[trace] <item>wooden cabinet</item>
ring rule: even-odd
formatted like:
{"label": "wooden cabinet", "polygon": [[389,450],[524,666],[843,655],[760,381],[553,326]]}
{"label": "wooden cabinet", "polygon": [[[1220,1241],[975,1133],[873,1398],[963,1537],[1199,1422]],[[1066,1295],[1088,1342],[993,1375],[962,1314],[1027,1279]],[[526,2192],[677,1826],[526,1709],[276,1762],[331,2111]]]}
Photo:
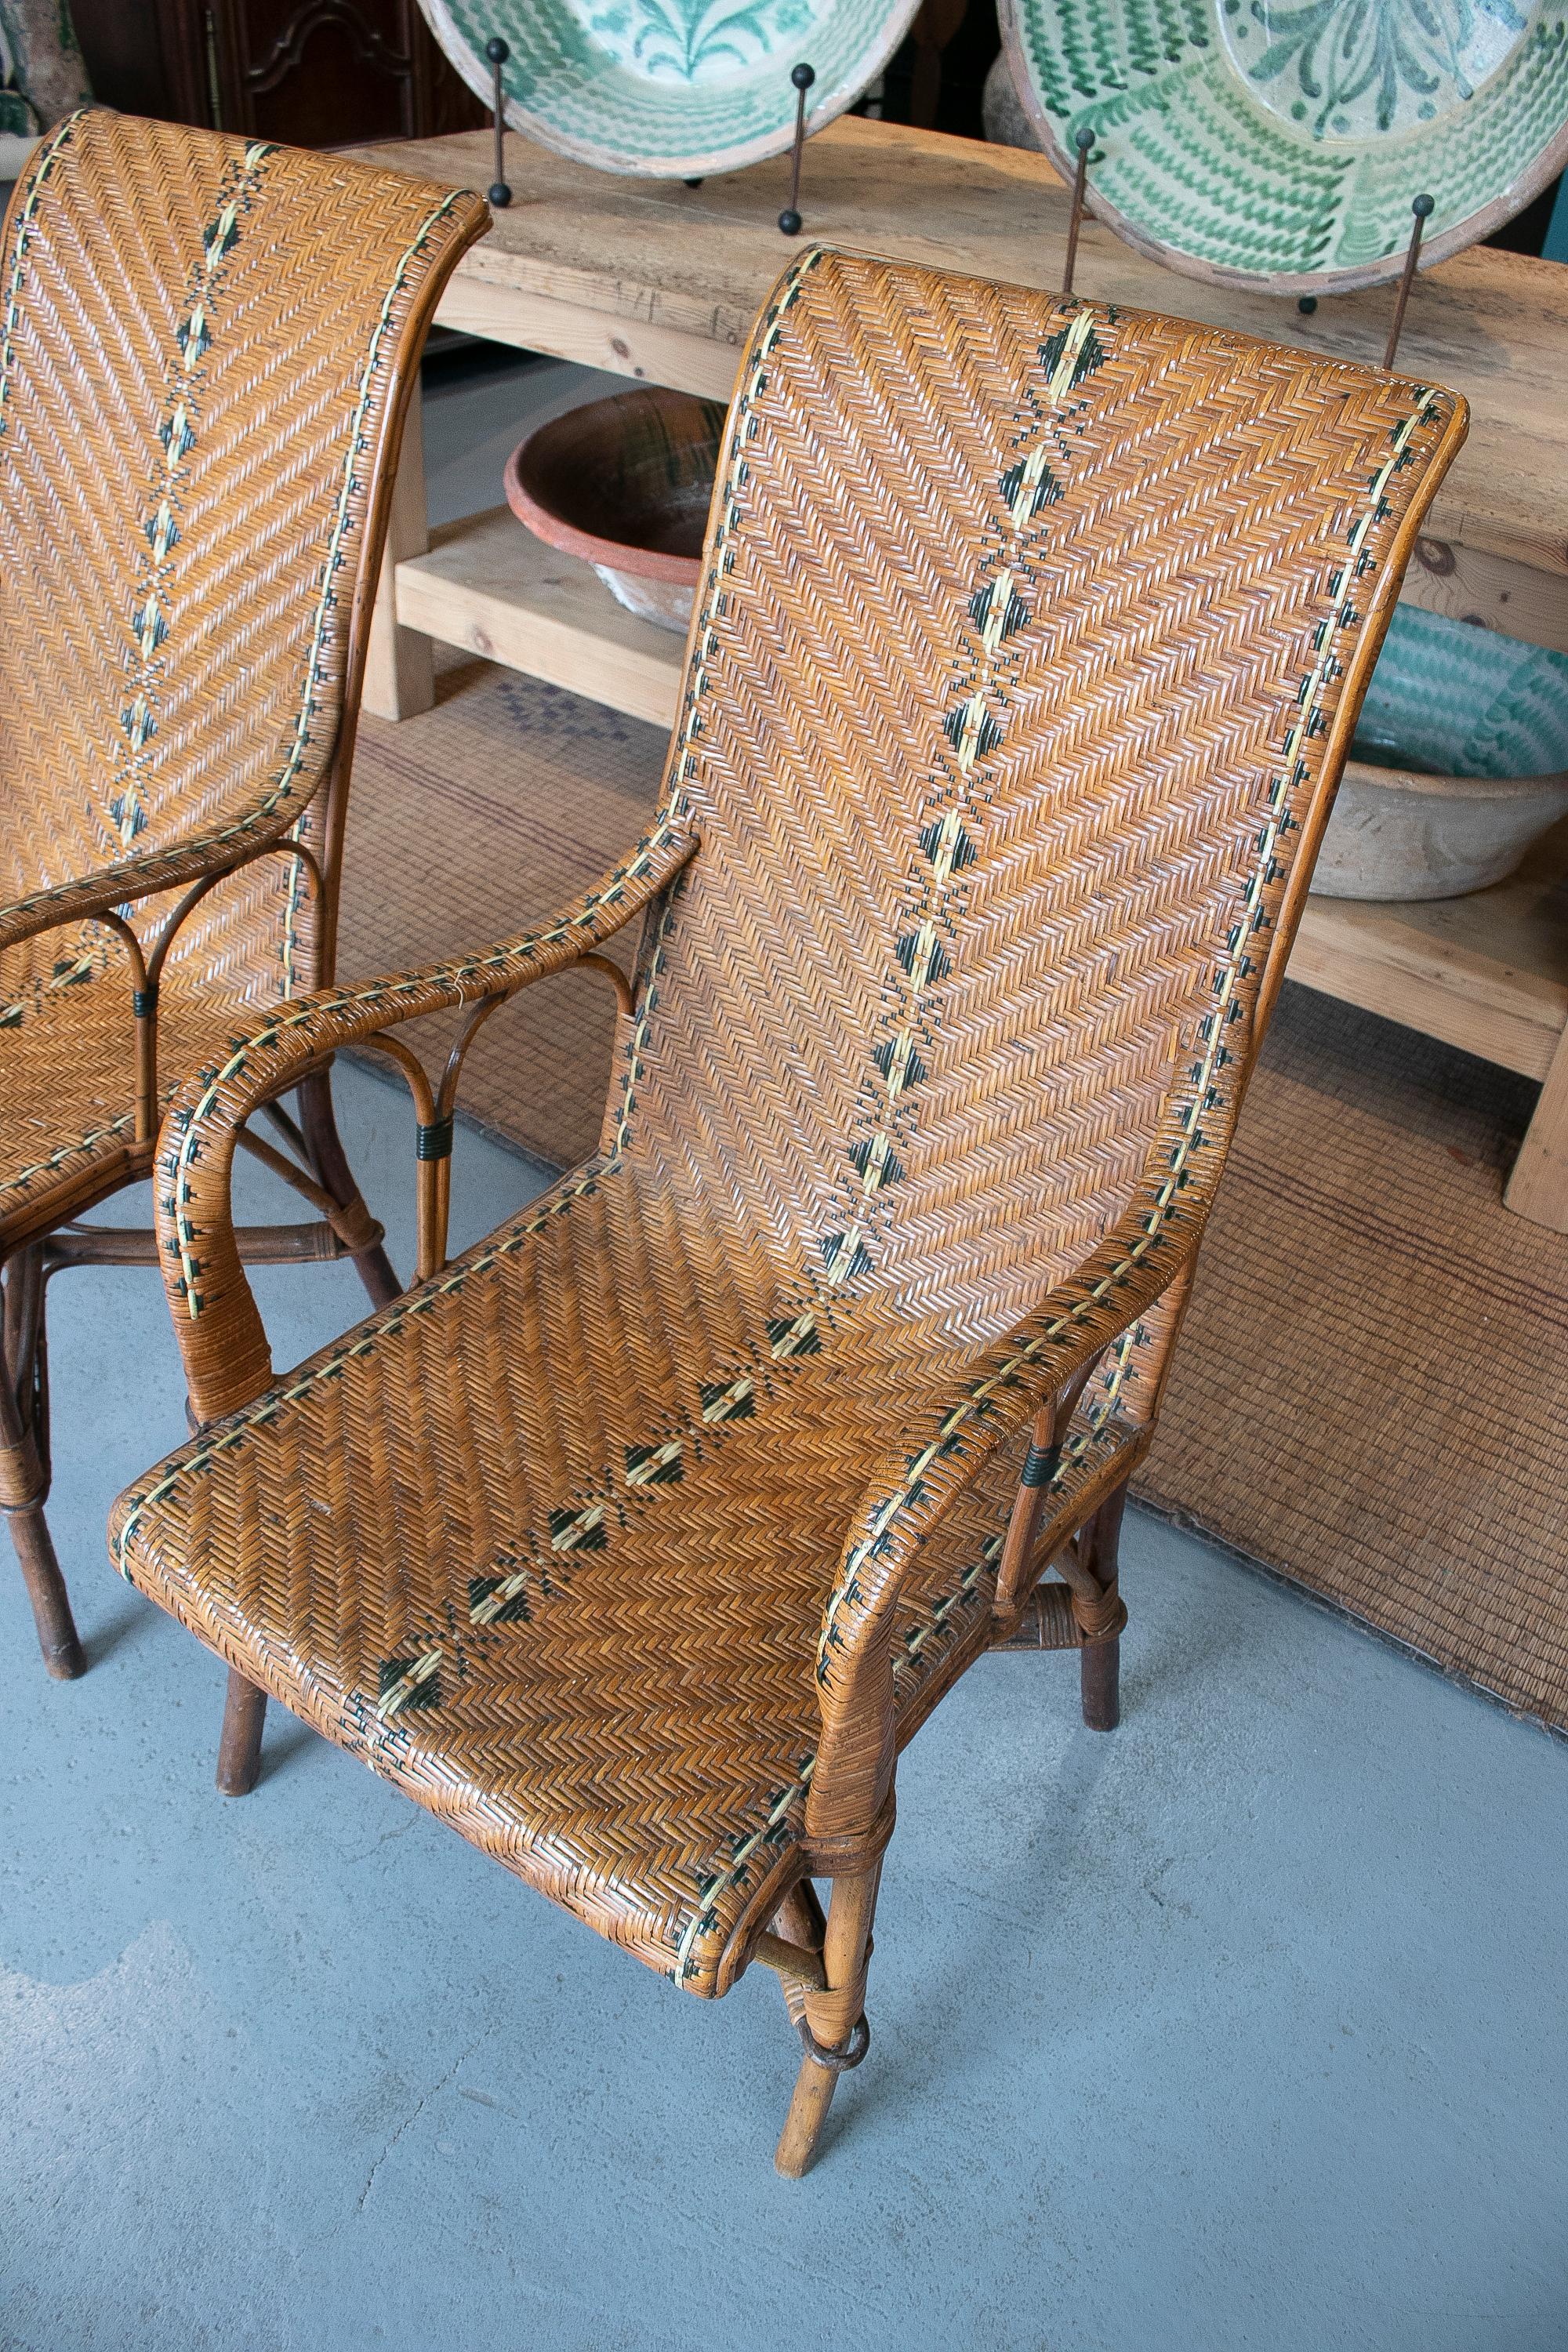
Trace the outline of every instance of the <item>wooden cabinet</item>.
{"label": "wooden cabinet", "polygon": [[414,0],[140,0],[132,9],[122,0],[74,0],[73,12],[93,89],[105,103],[158,118],[198,123],[310,148],[424,136],[474,127],[485,120],[483,110],[441,55]]}

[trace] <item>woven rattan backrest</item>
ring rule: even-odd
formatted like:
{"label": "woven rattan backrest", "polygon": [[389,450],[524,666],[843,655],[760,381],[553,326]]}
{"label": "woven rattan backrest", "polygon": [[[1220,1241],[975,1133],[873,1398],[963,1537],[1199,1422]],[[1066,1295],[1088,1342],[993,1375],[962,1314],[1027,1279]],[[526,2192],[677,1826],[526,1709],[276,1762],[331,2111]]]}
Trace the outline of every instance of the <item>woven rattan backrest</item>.
{"label": "woven rattan backrest", "polygon": [[1188,325],[916,269],[819,255],[787,278],[742,375],[717,498],[668,792],[700,824],[702,855],[671,903],[625,1088],[606,1136],[764,1239],[780,1277],[864,1303],[889,1331],[940,1351],[1008,1328],[1127,1205],[1176,1095],[1207,1092],[1245,1044],[1273,914],[1320,789],[1345,667],[1375,643],[1394,583],[1385,567],[1412,488],[1457,424],[1454,396],[1363,369]]}
{"label": "woven rattan backrest", "polygon": [[[476,199],[341,161],[94,110],[74,116],[49,136],[12,201],[0,277],[0,894],[12,899],[254,811],[307,804],[333,760],[368,518],[422,288],[484,220]],[[223,888],[179,949],[217,962],[235,992],[266,999],[323,977],[296,868],[272,860]],[[49,966],[66,952],[58,933],[37,947]]]}

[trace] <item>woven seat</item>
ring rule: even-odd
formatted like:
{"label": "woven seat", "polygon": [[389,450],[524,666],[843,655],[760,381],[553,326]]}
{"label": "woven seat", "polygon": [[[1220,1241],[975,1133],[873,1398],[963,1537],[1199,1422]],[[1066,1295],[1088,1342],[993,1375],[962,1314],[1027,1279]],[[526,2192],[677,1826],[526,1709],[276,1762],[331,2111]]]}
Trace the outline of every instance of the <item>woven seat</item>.
{"label": "woven seat", "polygon": [[[134,1174],[135,1091],[124,1082],[136,1056],[136,1031],[122,971],[113,971],[113,951],[87,940],[79,951],[96,970],[93,978],[36,993],[25,983],[7,985],[7,957],[0,956],[0,991],[10,1004],[28,1003],[28,1019],[16,1021],[16,1055],[0,1032],[7,1115],[0,1133],[0,1204],[19,1219],[44,1192],[54,1197],[79,1183],[95,1201]],[[161,1108],[173,1094],[182,1070],[200,1067],[233,1027],[233,1003],[216,990],[178,990],[171,974],[160,1003],[160,1043],[168,1076],[156,1091]]]}
{"label": "woven seat", "polygon": [[[21,955],[0,953],[0,999],[25,1009],[10,1034],[0,1030],[0,1068],[4,1073],[7,1117],[0,1135],[0,1212],[19,1225],[30,1221],[37,1203],[86,1205],[146,1171],[148,1146],[138,1154],[134,1089],[135,1036],[126,978],[112,942],[84,929],[56,959],[66,969],[59,979],[20,970]],[[205,1063],[234,1028],[237,1000],[204,961],[172,958],[160,992],[158,1113],[174,1095],[183,1072]]]}
{"label": "woven seat", "polygon": [[[819,1340],[803,1289],[775,1270],[625,1165],[564,1182],[408,1302],[300,1369],[278,1401],[254,1407],[181,1461],[122,1521],[121,1542],[133,1580],[337,1739],[424,1786],[453,1825],[692,1990],[713,1991],[729,1932],[800,1817],[818,1727],[813,1669],[823,1605],[866,1472],[920,1412],[916,1366],[847,1383],[826,1318]],[[938,1662],[982,1621],[995,1578],[986,1549],[1016,1478],[1013,1463],[950,1528],[901,1600],[897,1639],[900,1708],[912,1712]],[[592,1328],[593,1379],[561,1381],[563,1315]],[[1074,1496],[1136,1424],[1120,1424],[1083,1450],[1063,1491]]]}
{"label": "woven seat", "polygon": [[[325,158],[87,110],[63,122],[42,142],[7,213],[0,366],[0,1264],[5,1269],[5,1378],[0,1380],[0,1486],[50,1671],[68,1678],[84,1664],[43,1510],[49,1481],[45,1293],[50,1276],[73,1264],[158,1262],[154,1236],[79,1225],[80,1213],[151,1169],[158,1118],[182,1077],[271,1001],[331,981],[343,808],[372,590],[406,399],[426,324],[448,271],[486,220],[476,199]],[[310,1222],[251,1231],[252,1259],[353,1255],[374,1301],[399,1288],[342,1155],[324,1068],[305,1074],[282,1150],[250,1139],[317,1213]]]}
{"label": "woven seat", "polygon": [[[202,1433],[120,1500],[110,1535],[117,1564],[231,1663],[220,1782],[252,1785],[269,1692],[588,1922],[697,1993],[722,1993],[753,1958],[777,1969],[806,2051],[778,2162],[805,2168],[837,2074],[863,2056],[869,1933],[900,1748],[954,1678],[998,1640],[1079,1648],[1086,1719],[1115,1723],[1120,1507],[1148,1437],[1205,1220],[1368,672],[1415,527],[1463,428],[1463,404],[1436,389],[1156,319],[820,253],[802,257],[759,322],[733,405],[665,794],[650,831],[605,882],[545,928],[449,964],[279,1006],[186,1084],[165,1125],[157,1173],[166,1282]],[[277,1382],[228,1218],[233,1139],[257,1100],[347,1045],[389,1052],[414,1087],[419,1119],[420,1276],[410,1294]],[[599,1154],[466,1257],[445,1265],[445,1195],[463,1039],[518,988],[574,964],[623,992],[616,1068]],[[438,1007],[471,1009],[439,1086],[396,1033]],[[629,987],[597,950],[640,917],[643,945]]]}

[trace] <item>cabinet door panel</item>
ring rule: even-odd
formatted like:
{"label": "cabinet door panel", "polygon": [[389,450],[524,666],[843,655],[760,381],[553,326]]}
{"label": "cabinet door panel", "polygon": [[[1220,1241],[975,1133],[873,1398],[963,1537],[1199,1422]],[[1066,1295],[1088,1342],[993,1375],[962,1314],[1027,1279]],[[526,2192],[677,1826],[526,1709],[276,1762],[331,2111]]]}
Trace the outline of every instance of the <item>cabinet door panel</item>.
{"label": "cabinet door panel", "polygon": [[310,147],[432,135],[476,127],[486,119],[483,110],[447,63],[413,0],[73,0],[78,31],[95,93],[120,109]]}

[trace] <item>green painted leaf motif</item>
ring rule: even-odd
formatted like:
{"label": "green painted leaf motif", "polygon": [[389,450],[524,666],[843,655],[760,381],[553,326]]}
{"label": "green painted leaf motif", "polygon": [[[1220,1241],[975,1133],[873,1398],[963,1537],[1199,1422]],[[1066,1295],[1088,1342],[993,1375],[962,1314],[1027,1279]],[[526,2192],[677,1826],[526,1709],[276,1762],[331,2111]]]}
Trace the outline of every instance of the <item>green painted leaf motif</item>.
{"label": "green painted leaf motif", "polygon": [[1353,750],[1356,758],[1434,774],[1489,778],[1560,774],[1568,771],[1568,656],[1401,603],[1395,608],[1358,724]]}
{"label": "green painted leaf motif", "polygon": [[810,25],[812,11],[806,0],[631,0],[630,10],[618,8],[595,20],[595,30],[607,33],[614,16],[616,46],[624,45],[626,61],[651,78],[671,78],[689,84],[775,53],[784,41]]}
{"label": "green painted leaf motif", "polygon": [[1093,131],[1092,183],[1108,218],[1141,234],[1179,267],[1215,267],[1252,276],[1395,274],[1409,238],[1413,191],[1433,195],[1427,238],[1449,237],[1502,199],[1514,209],[1541,186],[1568,114],[1568,0],[1003,0],[1014,59],[1060,148],[1070,157],[1078,132]]}
{"label": "green painted leaf motif", "polygon": [[1528,12],[1513,0],[1224,0],[1226,45],[1260,98],[1277,114],[1321,140],[1402,132],[1433,118],[1452,96],[1465,101],[1504,60],[1527,27]]}

